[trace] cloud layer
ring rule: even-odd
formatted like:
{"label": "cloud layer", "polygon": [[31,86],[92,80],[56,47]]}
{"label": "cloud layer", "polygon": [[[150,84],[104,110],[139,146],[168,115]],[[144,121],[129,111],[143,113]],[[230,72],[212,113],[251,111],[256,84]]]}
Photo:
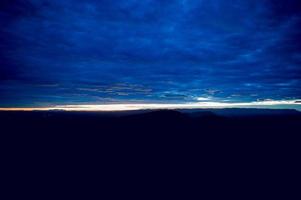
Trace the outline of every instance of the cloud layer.
{"label": "cloud layer", "polygon": [[2,0],[0,6],[0,105],[5,106],[119,102],[192,102],[208,98],[217,101],[247,102],[268,99],[301,99],[301,3],[297,0],[178,0],[169,1],[165,0],[121,0],[117,1],[105,0],[89,0],[85,1],[75,0],[13,0]]}

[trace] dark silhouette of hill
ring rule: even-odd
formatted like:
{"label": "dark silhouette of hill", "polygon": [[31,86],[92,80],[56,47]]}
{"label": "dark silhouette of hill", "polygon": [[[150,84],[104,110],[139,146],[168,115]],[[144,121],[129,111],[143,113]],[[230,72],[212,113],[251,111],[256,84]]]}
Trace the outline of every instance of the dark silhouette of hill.
{"label": "dark silhouette of hill", "polygon": [[[2,161],[3,172],[9,175],[6,185],[16,181],[23,185],[28,185],[30,180],[38,183],[53,184],[62,188],[73,187],[73,182],[97,183],[101,180],[105,182],[105,186],[119,184],[130,187],[130,182],[153,184],[161,188],[166,188],[166,184],[171,187],[173,182],[191,183],[189,187],[199,187],[193,183],[204,181],[204,189],[214,192],[212,188],[216,188],[218,183],[224,188],[224,192],[228,192],[230,188],[243,192],[252,185],[267,190],[267,185],[272,188],[268,192],[273,192],[279,183],[292,183],[291,178],[295,177],[300,168],[299,162],[301,143],[301,116],[299,112],[290,110],[274,111],[270,110],[230,109],[220,110],[173,110],[117,112],[69,112],[59,111],[43,112],[39,111],[31,112],[0,112]],[[144,191],[142,184],[137,184],[135,190]],[[34,190],[43,191],[42,184],[38,184]]]}
{"label": "dark silhouette of hill", "polygon": [[268,109],[248,108],[243,108],[245,109],[239,108],[228,108],[224,109],[203,109],[187,110],[183,110],[184,113],[188,113],[192,114],[201,113],[201,114],[206,112],[213,113],[219,116],[232,117],[241,117],[260,116],[273,116],[271,117],[280,116],[284,116],[300,115],[300,112],[296,110],[292,109]]}
{"label": "dark silhouette of hill", "polygon": [[180,123],[185,123],[189,120],[189,116],[180,112],[172,110],[160,110],[158,111],[153,111],[149,112],[130,115],[124,117],[119,118],[119,121],[123,122],[123,119],[125,123],[132,124],[142,123],[143,124],[158,124],[162,125],[162,129],[164,125],[174,125]]}
{"label": "dark silhouette of hill", "polygon": [[59,133],[63,135],[70,134],[91,134],[100,135],[106,133],[116,134],[127,131],[127,134],[133,134],[139,132],[155,134],[161,132],[165,134],[179,133],[180,134],[197,133],[204,134],[213,133],[220,134],[225,131],[228,134],[257,131],[252,134],[261,133],[266,133],[267,129],[271,133],[293,131],[298,130],[301,116],[300,112],[293,110],[248,109],[212,109],[210,110],[161,110],[153,111],[149,110],[139,111],[107,112],[73,112],[57,111],[9,112],[0,112],[0,116],[1,124],[5,133],[17,133],[26,132],[26,134],[47,133],[55,134]]}
{"label": "dark silhouette of hill", "polygon": [[159,119],[160,120],[165,119],[165,120],[170,118],[173,119],[181,119],[185,118],[185,115],[182,113],[178,111],[172,110],[160,110],[156,111],[151,111],[144,113],[139,113],[134,115],[126,116],[129,117],[139,119],[151,120],[155,120]]}

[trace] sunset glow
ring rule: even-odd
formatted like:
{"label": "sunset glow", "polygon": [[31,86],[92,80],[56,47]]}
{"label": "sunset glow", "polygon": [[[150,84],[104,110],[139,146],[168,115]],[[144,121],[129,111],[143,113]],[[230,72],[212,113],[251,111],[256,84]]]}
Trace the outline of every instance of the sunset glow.
{"label": "sunset glow", "polygon": [[272,100],[268,101],[261,101],[245,103],[241,102],[237,103],[213,102],[205,102],[174,104],[164,104],[160,103],[154,104],[155,103],[145,104],[131,104],[127,103],[123,104],[109,104],[95,105],[97,104],[91,105],[60,105],[49,107],[42,107],[8,108],[0,108],[1,111],[31,111],[35,110],[42,111],[53,110],[76,111],[126,111],[130,110],[165,109],[195,109],[218,108],[272,108],[270,109],[284,107],[299,110],[301,110],[301,104],[297,103],[300,100],[289,100],[275,101]]}

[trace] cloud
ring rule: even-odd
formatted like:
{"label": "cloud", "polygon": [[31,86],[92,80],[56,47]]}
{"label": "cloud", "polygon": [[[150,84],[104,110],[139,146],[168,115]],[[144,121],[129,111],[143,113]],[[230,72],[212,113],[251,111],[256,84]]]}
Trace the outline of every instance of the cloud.
{"label": "cloud", "polygon": [[197,97],[196,99],[199,101],[208,101],[212,99],[209,97]]}
{"label": "cloud", "polygon": [[[60,96],[67,101],[95,102],[95,96],[102,98],[114,98],[124,100],[138,99],[148,101],[190,101],[192,96],[208,95],[223,100],[233,94],[240,94],[237,100],[250,102],[260,98],[284,99],[300,97],[301,93],[300,43],[301,33],[300,29],[301,23],[300,4],[299,0],[247,0],[243,1],[239,0],[220,0],[202,1],[196,0],[150,1],[122,0],[118,1],[104,0],[99,1],[93,0],[82,1],[78,0],[47,0],[10,1],[4,0],[0,4],[0,92],[2,105],[21,99],[26,105],[33,101],[46,101],[40,96]],[[29,86],[29,84],[59,84],[57,89],[51,88],[43,90]],[[72,96],[71,93],[88,94],[85,98]],[[248,94],[258,93],[258,97],[253,97]],[[116,85],[116,83],[125,83],[128,85]],[[58,101],[50,97],[48,101]],[[187,98],[178,95],[185,94]],[[124,93],[129,95],[117,95]]]}
{"label": "cloud", "polygon": [[164,98],[164,99],[177,100],[186,100],[184,99],[188,98],[188,96],[184,94],[170,93],[166,93],[168,94],[164,94],[160,96]]}

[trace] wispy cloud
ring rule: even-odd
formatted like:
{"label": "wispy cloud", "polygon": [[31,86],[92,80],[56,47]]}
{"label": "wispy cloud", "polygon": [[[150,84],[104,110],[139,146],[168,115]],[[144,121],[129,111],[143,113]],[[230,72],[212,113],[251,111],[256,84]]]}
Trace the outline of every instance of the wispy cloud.
{"label": "wispy cloud", "polygon": [[208,101],[212,99],[209,97],[197,97],[196,100],[201,101]]}

